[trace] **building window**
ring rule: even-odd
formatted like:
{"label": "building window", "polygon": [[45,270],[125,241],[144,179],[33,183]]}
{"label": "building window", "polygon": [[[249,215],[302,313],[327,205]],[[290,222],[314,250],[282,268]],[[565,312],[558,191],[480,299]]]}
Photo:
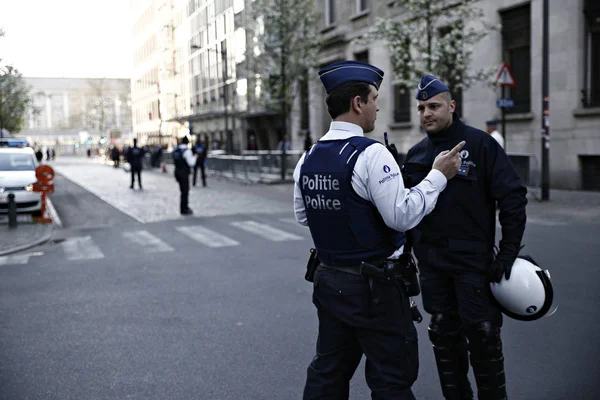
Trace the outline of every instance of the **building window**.
{"label": "building window", "polygon": [[585,27],[585,62],[584,85],[582,92],[582,102],[584,107],[600,107],[600,4],[596,1],[586,0],[584,12],[586,20]]}
{"label": "building window", "polygon": [[531,42],[531,19],[530,4],[525,5],[501,12],[502,28],[502,37],[503,59],[509,66],[513,74],[517,86],[509,87],[509,97],[514,100],[514,108],[506,110],[510,113],[523,113],[531,111],[531,52],[530,48]]}
{"label": "building window", "polygon": [[401,122],[411,122],[411,99],[410,90],[406,86],[402,85],[395,85],[394,88],[394,122],[400,123]]}
{"label": "building window", "polygon": [[336,13],[335,0],[324,0],[325,4],[324,10],[325,22],[325,26],[329,26],[334,24],[336,20]]}
{"label": "building window", "polygon": [[370,0],[356,0],[357,8],[357,12],[360,13],[368,10],[370,6]]}
{"label": "building window", "polygon": [[357,53],[354,54],[354,56],[355,60],[361,62],[365,63],[369,63],[369,54],[368,50],[365,50],[365,51]]}

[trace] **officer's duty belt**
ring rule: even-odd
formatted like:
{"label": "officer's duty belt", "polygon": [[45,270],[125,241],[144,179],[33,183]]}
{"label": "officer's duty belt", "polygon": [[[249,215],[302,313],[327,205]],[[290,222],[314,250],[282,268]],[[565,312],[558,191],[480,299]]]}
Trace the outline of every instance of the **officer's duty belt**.
{"label": "officer's duty belt", "polygon": [[[363,263],[359,265],[337,266],[332,266],[321,262],[319,266],[326,268],[340,271],[355,275],[364,276],[368,278],[384,278],[386,275],[386,271],[391,269],[392,265],[398,263],[398,260],[381,260],[376,262]],[[395,277],[399,277],[397,271]]]}

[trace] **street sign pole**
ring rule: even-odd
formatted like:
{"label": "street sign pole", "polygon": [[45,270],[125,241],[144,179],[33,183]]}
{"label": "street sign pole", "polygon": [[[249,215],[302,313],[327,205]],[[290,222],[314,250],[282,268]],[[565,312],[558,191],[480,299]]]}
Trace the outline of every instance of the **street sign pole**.
{"label": "street sign pole", "polygon": [[[502,132],[501,133],[504,140],[504,149],[506,153],[507,151],[506,129],[506,107],[502,107],[501,110],[501,128]],[[503,98],[507,98],[506,87],[505,85],[501,86],[501,97]]]}
{"label": "street sign pole", "polygon": [[548,58],[549,42],[549,23],[548,19],[549,13],[549,7],[548,0],[543,0],[543,48],[542,71],[542,124],[541,153],[542,157],[541,196],[542,201],[549,201],[549,186],[550,182],[549,169],[549,81],[549,62]]}
{"label": "street sign pole", "polygon": [[510,70],[506,62],[503,62],[500,66],[495,79],[495,83],[501,85],[501,98],[497,102],[497,106],[501,108],[501,127],[502,131],[501,134],[504,140],[504,149],[506,152],[507,146],[506,121],[506,108],[510,108],[514,107],[514,103],[512,99],[507,98],[508,93],[506,89],[507,86],[515,86],[516,83]]}

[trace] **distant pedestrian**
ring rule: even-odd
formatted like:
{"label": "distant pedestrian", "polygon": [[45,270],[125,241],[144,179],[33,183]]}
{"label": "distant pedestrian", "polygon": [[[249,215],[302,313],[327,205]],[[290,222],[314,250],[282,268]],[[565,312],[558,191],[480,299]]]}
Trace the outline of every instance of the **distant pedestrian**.
{"label": "distant pedestrian", "polygon": [[307,151],[309,150],[313,143],[309,130],[306,130],[304,144],[304,150]]}
{"label": "distant pedestrian", "polygon": [[256,138],[254,134],[250,134],[248,139],[248,143],[247,150],[251,151],[255,151],[259,149],[258,148]]}
{"label": "distant pedestrian", "polygon": [[504,148],[504,139],[502,135],[502,134],[497,131],[497,121],[495,120],[488,120],[490,121],[486,121],[487,128],[487,132],[499,143],[502,148]]}
{"label": "distant pedestrian", "polygon": [[119,150],[117,146],[113,146],[112,150],[111,151],[111,160],[112,158],[114,168],[118,168],[119,167],[120,159],[120,154]]}
{"label": "distant pedestrian", "polygon": [[281,140],[280,141],[277,146],[277,150],[282,151],[288,151],[292,149],[291,144],[289,140],[287,135],[284,135],[283,139]]}
{"label": "distant pedestrian", "polygon": [[46,150],[46,160],[49,161],[51,160],[51,155],[50,150],[48,147]]}
{"label": "distant pedestrian", "polygon": [[127,161],[131,167],[131,183],[130,188],[134,189],[135,176],[137,173],[139,189],[142,189],[141,178],[142,164],[144,156],[144,151],[137,146],[137,139],[133,139],[133,147],[130,148],[127,154]]}
{"label": "distant pedestrian", "polygon": [[174,175],[179,185],[181,197],[180,198],[180,211],[181,215],[190,215],[194,213],[189,207],[188,201],[189,191],[189,176],[191,172],[191,168],[196,164],[196,159],[188,147],[189,141],[188,137],[183,137],[180,141],[180,143],[174,150],[172,154],[175,167]]}
{"label": "distant pedestrian", "polygon": [[206,142],[202,141],[200,135],[198,135],[196,143],[193,148],[192,152],[195,156],[195,163],[193,169],[193,186],[196,187],[198,169],[200,169],[202,182],[203,187],[206,187],[205,162],[206,160],[208,147]]}
{"label": "distant pedestrian", "polygon": [[56,156],[56,152],[54,148],[52,148],[51,151],[51,160],[53,160],[54,161]]}
{"label": "distant pedestrian", "polygon": [[43,153],[41,149],[39,147],[35,153],[36,157],[38,163],[41,163],[43,159]]}

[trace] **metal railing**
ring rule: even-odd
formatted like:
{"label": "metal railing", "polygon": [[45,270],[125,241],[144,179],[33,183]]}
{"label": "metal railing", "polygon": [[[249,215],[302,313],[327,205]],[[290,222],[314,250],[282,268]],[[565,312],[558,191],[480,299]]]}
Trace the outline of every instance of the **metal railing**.
{"label": "metal railing", "polygon": [[[276,150],[260,150],[256,151],[243,151],[241,155],[225,154],[218,152],[209,152],[206,162],[206,168],[215,175],[230,178],[244,182],[274,182],[281,181],[281,172],[283,152]],[[285,181],[293,179],[293,172],[296,165],[303,152],[300,150],[290,150],[285,152]],[[171,152],[165,152],[162,160],[169,164],[173,164]]]}

